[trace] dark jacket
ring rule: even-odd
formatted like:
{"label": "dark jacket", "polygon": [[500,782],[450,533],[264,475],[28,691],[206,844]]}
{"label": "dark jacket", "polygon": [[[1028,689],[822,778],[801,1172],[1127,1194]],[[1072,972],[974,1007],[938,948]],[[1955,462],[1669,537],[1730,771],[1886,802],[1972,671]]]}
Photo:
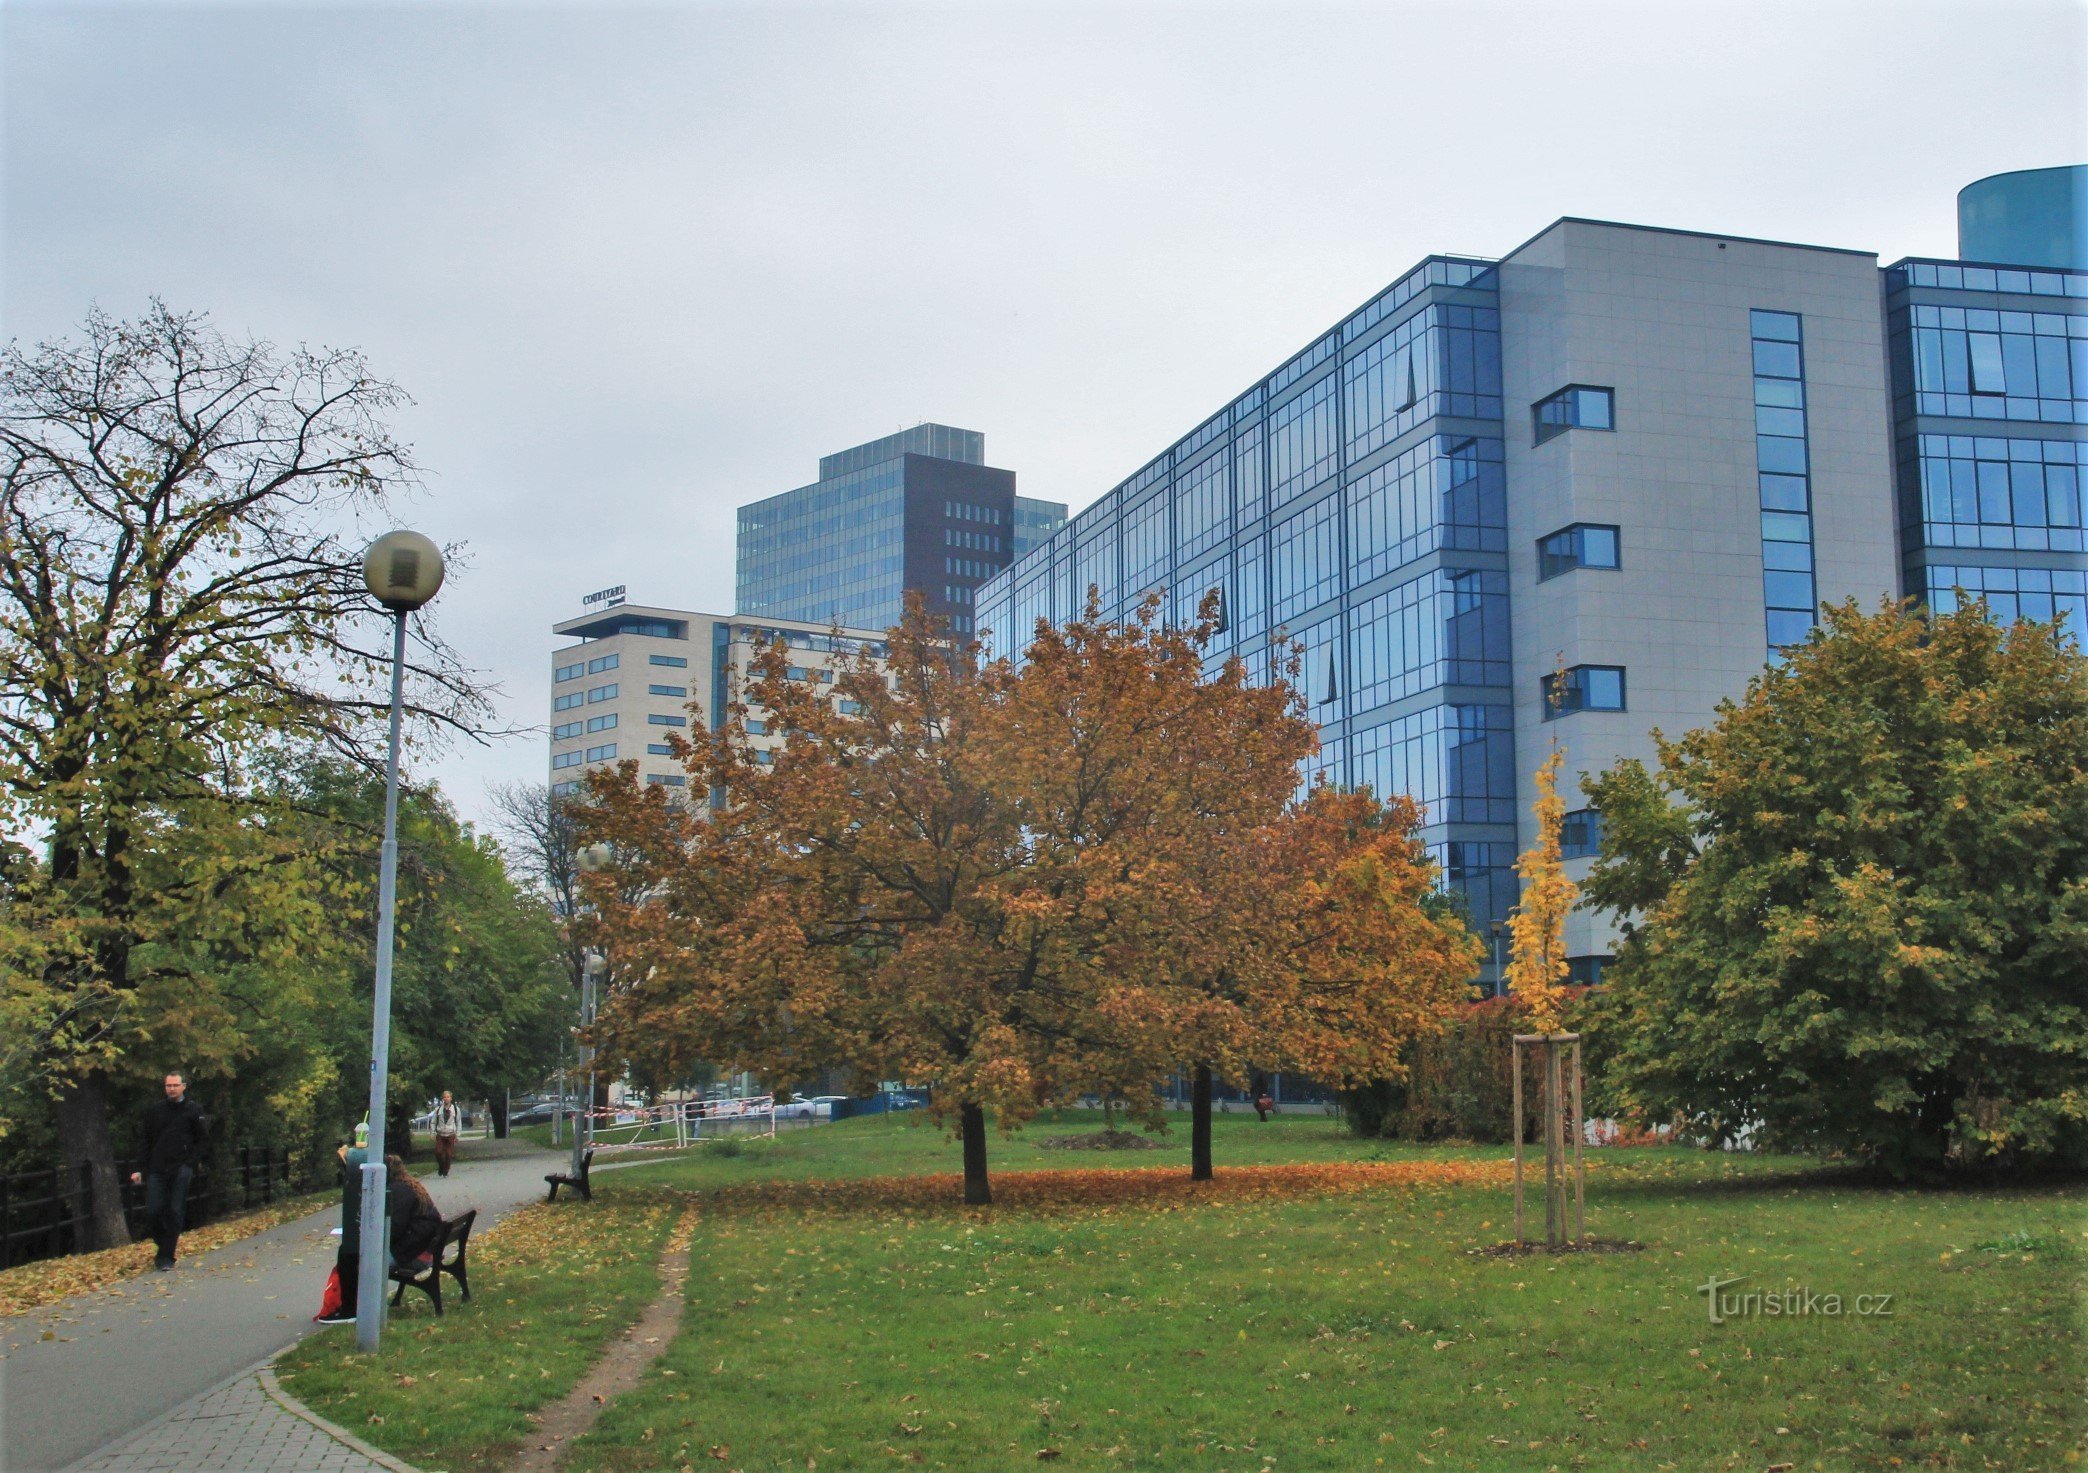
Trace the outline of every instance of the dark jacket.
{"label": "dark jacket", "polygon": [[391,1249],[393,1258],[402,1263],[408,1262],[431,1248],[441,1232],[443,1221],[440,1211],[424,1201],[407,1181],[394,1177],[388,1184],[388,1212],[391,1219]]}
{"label": "dark jacket", "polygon": [[141,1127],[137,1156],[140,1171],[146,1174],[172,1175],[179,1167],[197,1165],[206,1137],[207,1120],[202,1108],[191,1098],[185,1096],[180,1102],[161,1098],[146,1109]]}

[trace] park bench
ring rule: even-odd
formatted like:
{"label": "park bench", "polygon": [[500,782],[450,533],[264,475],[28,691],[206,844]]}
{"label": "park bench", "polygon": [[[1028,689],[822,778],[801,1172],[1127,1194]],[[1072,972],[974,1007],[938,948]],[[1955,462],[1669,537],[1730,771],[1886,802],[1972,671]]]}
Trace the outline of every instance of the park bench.
{"label": "park bench", "polygon": [[476,1208],[443,1222],[441,1235],[428,1251],[411,1261],[393,1268],[389,1277],[398,1286],[391,1302],[394,1309],[400,1305],[407,1287],[414,1287],[429,1295],[438,1316],[443,1314],[441,1275],[447,1273],[458,1281],[464,1301],[471,1298],[466,1260],[469,1238],[476,1215]]}
{"label": "park bench", "polygon": [[591,1146],[581,1156],[578,1171],[572,1174],[560,1173],[546,1174],[545,1179],[550,1186],[548,1201],[556,1201],[559,1187],[565,1185],[574,1187],[584,1200],[592,1201],[589,1177],[594,1150]]}

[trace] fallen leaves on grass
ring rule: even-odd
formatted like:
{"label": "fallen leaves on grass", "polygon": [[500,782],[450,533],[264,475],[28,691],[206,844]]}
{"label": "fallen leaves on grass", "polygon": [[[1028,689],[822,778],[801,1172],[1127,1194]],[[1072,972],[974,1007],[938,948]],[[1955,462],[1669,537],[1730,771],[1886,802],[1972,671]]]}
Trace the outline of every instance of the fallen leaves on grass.
{"label": "fallen leaves on grass", "polygon": [[[0,1271],[0,1317],[18,1315],[53,1304],[74,1295],[96,1291],[151,1271],[156,1248],[148,1241],[94,1252],[36,1261]],[[325,1192],[295,1198],[185,1232],[181,1239],[182,1256],[186,1258],[262,1233],[284,1222],[312,1214],[338,1199],[335,1193]]]}
{"label": "fallen leaves on grass", "polygon": [[[1439,1159],[1383,1162],[1333,1162],[1235,1166],[1221,1170],[1213,1181],[1193,1181],[1179,1166],[1001,1172],[992,1177],[994,1206],[1046,1211],[1123,1207],[1151,1208],[1203,1203],[1282,1200],[1344,1192],[1389,1188],[1439,1188],[1500,1185],[1511,1180],[1512,1164],[1503,1160]],[[962,1178],[954,1174],[746,1183],[699,1192],[706,1203],[721,1211],[854,1211],[961,1207]]]}

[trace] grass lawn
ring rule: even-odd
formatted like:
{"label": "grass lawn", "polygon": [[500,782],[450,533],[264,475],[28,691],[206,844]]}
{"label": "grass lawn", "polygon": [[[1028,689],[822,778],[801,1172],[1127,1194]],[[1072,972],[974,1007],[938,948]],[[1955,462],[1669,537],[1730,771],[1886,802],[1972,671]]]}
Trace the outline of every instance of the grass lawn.
{"label": "grass lawn", "polygon": [[564,1202],[526,1207],[470,1246],[474,1300],[464,1303],[446,1283],[445,1316],[436,1318],[425,1298],[412,1290],[388,1324],[379,1354],[368,1361],[353,1354],[353,1330],[348,1325],[320,1330],[281,1356],[275,1368],[285,1388],[326,1417],[426,1470],[500,1467],[531,1430],[529,1413],[572,1389],[610,1336],[632,1323],[658,1292],[657,1260],[681,1205],[658,1190],[632,1190],[593,1204]]}
{"label": "grass lawn", "polygon": [[[1039,1150],[1038,1140],[1100,1123],[1076,1114],[993,1141],[998,1204],[980,1212],[958,1206],[953,1142],[905,1119],[842,1122],[600,1175],[596,1203],[555,1208],[562,1229],[589,1222],[587,1237],[535,1250],[557,1266],[498,1277],[503,1301],[395,1336],[378,1368],[306,1349],[292,1389],[341,1423],[429,1469],[487,1460],[580,1371],[565,1339],[578,1316],[621,1324],[637,1313],[676,1205],[699,1208],[683,1329],[666,1354],[567,1456],[567,1470],[997,1468],[1048,1462],[1066,1468],[1329,1469],[2048,1469],[2075,1466],[2084,1451],[2081,1297],[2088,1256],[2080,1187],[1922,1192],[1875,1187],[1792,1160],[1659,1149],[1592,1153],[1590,1229],[1645,1248],[1607,1256],[1491,1258],[1469,1252],[1510,1234],[1502,1149],[1390,1148],[1351,1139],[1324,1117],[1219,1117],[1216,1189],[1187,1187],[1187,1144],[1134,1153]],[[1812,1290],[1815,1313],[1711,1322],[1700,1283],[1741,1275],[1725,1292]],[[1885,1313],[1855,1314],[1856,1295],[1892,1295]],[[582,1271],[606,1251],[611,1260],[591,1284]]]}
{"label": "grass lawn", "polygon": [[[1500,1185],[1379,1187],[1283,1200],[1170,1201],[1162,1208],[1039,1201],[973,1213],[952,1204],[954,1188],[830,1194],[777,1189],[774,1182],[952,1168],[953,1147],[931,1132],[872,1119],[781,1138],[768,1156],[755,1149],[604,1177],[608,1194],[641,1180],[696,1189],[702,1205],[683,1333],[636,1393],[621,1399],[565,1464],[572,1469],[988,1467],[1048,1460],[1061,1467],[1356,1468],[2059,1468],[2081,1453],[2084,1363],[2077,1310],[2085,1252],[2079,1190],[1913,1192],[1872,1187],[1787,1160],[1650,1149],[1597,1153],[1590,1181],[1590,1230],[1645,1243],[1644,1252],[1561,1260],[1476,1258],[1466,1250],[1507,1236],[1510,1194]],[[1251,1160],[1445,1159],[1502,1153],[1373,1149],[1316,1118],[1219,1120],[1218,1171]],[[1710,1322],[1703,1281],[1747,1275],[1727,1293],[1800,1287],[1844,1296],[1844,1313]],[[1186,1153],[1037,1152],[1044,1130],[995,1144],[997,1171],[1164,1164],[1186,1170]],[[1855,1295],[1893,1295],[1886,1315],[1854,1315]]]}

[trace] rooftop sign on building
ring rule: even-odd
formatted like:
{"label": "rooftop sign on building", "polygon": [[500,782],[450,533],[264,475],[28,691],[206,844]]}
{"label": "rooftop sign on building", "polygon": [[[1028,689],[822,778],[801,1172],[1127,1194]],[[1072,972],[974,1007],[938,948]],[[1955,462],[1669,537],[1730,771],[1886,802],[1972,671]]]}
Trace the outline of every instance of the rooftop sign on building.
{"label": "rooftop sign on building", "polygon": [[626,585],[617,585],[612,587],[590,593],[584,596],[582,601],[584,607],[604,606],[611,607],[622,604],[625,600]]}

